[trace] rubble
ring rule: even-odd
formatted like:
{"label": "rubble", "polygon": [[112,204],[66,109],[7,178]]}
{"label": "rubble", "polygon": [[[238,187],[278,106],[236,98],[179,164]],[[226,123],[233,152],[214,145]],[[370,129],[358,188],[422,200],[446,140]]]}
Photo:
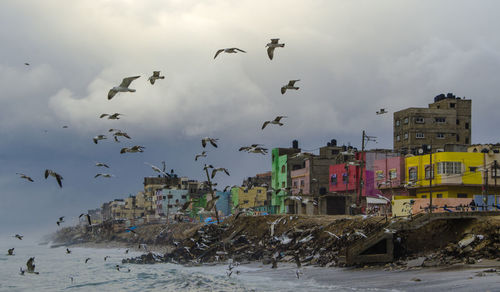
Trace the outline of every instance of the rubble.
{"label": "rubble", "polygon": [[[302,266],[311,265],[325,267],[339,266],[346,247],[374,233],[390,228],[391,221],[381,217],[343,216],[295,216],[286,215],[248,216],[242,215],[235,218],[228,218],[221,224],[208,224],[179,223],[168,225],[153,225],[139,226],[136,230],[136,234],[126,233],[124,228],[118,232],[113,232],[113,226],[96,226],[91,229],[62,229],[55,237],[60,242],[72,243],[79,242],[119,241],[129,244],[143,243],[168,247],[167,252],[159,254],[150,252],[135,258],[124,259],[122,263],[151,264],[161,262],[168,262],[186,265],[225,263],[231,259],[235,262],[259,261],[266,265],[278,266],[280,262],[300,262]],[[458,264],[471,264],[479,262],[483,259],[500,259],[500,216],[463,222],[433,222],[417,230],[405,231],[392,230],[395,248],[395,261],[384,266],[385,270],[413,269]]]}

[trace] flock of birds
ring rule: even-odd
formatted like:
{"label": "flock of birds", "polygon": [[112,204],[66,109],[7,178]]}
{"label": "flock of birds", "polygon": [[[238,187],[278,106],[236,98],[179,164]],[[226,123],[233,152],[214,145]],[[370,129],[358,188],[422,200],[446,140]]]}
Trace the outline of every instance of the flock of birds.
{"label": "flock of birds", "polygon": [[[209,212],[213,209],[218,198],[213,192],[212,188],[217,183],[212,183],[209,179],[214,179],[217,173],[223,173],[229,176],[229,171],[225,168],[205,164],[203,168],[207,175],[207,182],[213,195],[202,212]],[[109,100],[113,99],[118,93],[136,92],[136,89],[130,88],[131,83],[140,77],[139,75],[124,78],[118,86],[115,86],[108,91],[107,98]],[[238,149],[240,151],[265,155],[268,153],[268,149],[264,148],[262,144],[253,144],[249,146],[243,146]],[[281,48],[285,47],[285,43],[279,43],[279,38],[273,38],[266,46],[269,59],[273,60],[276,48]],[[128,139],[132,139],[128,133],[118,129],[111,128],[108,132],[111,134],[115,142],[120,142],[119,137]],[[63,179],[62,175],[51,169],[46,169],[44,173],[45,180],[50,176],[55,179],[60,188],[63,187],[62,183]],[[145,147],[140,145],[135,145],[130,147],[124,147],[120,149],[120,154],[129,153],[139,153],[144,152]],[[288,116],[278,116],[271,120],[265,121],[260,129],[264,130],[269,125],[273,125],[284,126],[282,120]],[[297,90],[300,88],[295,85],[301,79],[293,79],[281,87],[281,94],[285,94],[289,90]],[[214,59],[222,53],[232,54],[237,53],[246,53],[246,51],[235,47],[218,49],[215,54]],[[208,144],[217,149],[219,139],[210,137],[205,137],[201,139],[201,144],[204,149]],[[25,271],[37,274],[35,270],[34,257],[32,257],[26,263],[27,269],[20,268],[21,274],[24,275]],[[104,113],[99,116],[99,119],[118,120],[125,114],[117,113]],[[153,74],[147,79],[153,86],[157,80],[164,79],[166,77],[161,75],[160,71],[153,71]],[[163,169],[148,163],[154,171],[165,176],[172,176],[165,172],[165,162],[163,162]],[[108,138],[106,134],[100,134],[93,137],[92,139],[95,144]],[[16,173],[20,178],[31,182],[35,182],[33,178],[23,173]],[[195,155],[194,161],[207,157],[207,151],[204,150],[200,153]],[[89,214],[82,213],[78,218],[86,217],[89,227],[93,225]],[[114,175],[107,173],[97,173],[94,177],[112,178]],[[99,167],[110,168],[106,163],[96,161],[95,166]],[[189,200],[183,205],[180,211],[185,211],[193,201]],[[60,216],[56,222],[59,227],[64,221],[64,216]],[[387,113],[386,109],[381,109],[375,113],[378,115]],[[8,249],[8,255],[14,255],[14,248]],[[15,234],[16,239],[22,240],[23,235]],[[269,188],[272,191],[288,190],[291,188],[282,188],[277,190]],[[226,186],[225,191],[234,186]],[[229,272],[231,272],[233,266],[230,264]],[[71,253],[70,249],[66,249],[67,254]],[[115,269],[120,270],[119,264]],[[209,168],[212,174],[209,177]],[[91,259],[87,258],[85,264]],[[29,62],[24,65],[30,66]],[[239,211],[236,216],[241,215]],[[66,125],[62,128],[69,128]],[[299,277],[298,271],[296,276]],[[135,233],[132,229],[131,232]]]}

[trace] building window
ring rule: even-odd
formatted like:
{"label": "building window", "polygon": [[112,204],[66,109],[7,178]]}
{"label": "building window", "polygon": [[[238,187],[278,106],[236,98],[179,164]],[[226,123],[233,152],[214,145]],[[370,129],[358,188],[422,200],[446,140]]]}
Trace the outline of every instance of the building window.
{"label": "building window", "polygon": [[404,124],[408,124],[409,120],[409,118],[407,117],[405,118],[404,119]]}
{"label": "building window", "polygon": [[418,177],[417,167],[413,167],[409,169],[409,180],[412,181],[417,181]]}
{"label": "building window", "polygon": [[469,129],[469,123],[465,123],[465,129]]}
{"label": "building window", "polygon": [[444,139],[445,138],[445,134],[443,133],[437,133],[436,136],[436,138],[440,139]]}
{"label": "building window", "polygon": [[285,182],[281,182],[283,183],[281,185],[283,189],[285,186]]}
{"label": "building window", "polygon": [[286,171],[286,167],[284,164],[281,168],[281,173],[285,173]]}
{"label": "building window", "polygon": [[330,178],[330,181],[331,185],[337,185],[337,176],[336,174],[332,174]]}
{"label": "building window", "polygon": [[465,139],[465,144],[469,144],[469,139],[467,136]]}
{"label": "building window", "polygon": [[305,185],[305,184],[304,180],[300,180],[300,185],[301,187]]}
{"label": "building window", "polygon": [[421,139],[425,138],[424,135],[424,133],[416,133],[416,137],[417,139]]}
{"label": "building window", "polygon": [[396,126],[399,127],[400,125],[400,120],[396,120]]}
{"label": "building window", "polygon": [[404,135],[404,139],[407,140],[408,138],[408,132],[405,132]]}
{"label": "building window", "polygon": [[348,184],[348,179],[349,181],[348,176],[348,175],[347,173],[343,173],[342,178],[344,184]]}
{"label": "building window", "polygon": [[397,135],[396,137],[396,141],[400,141],[401,140],[400,135]]}
{"label": "building window", "polygon": [[257,193],[261,193],[263,191],[259,189],[258,188]]}
{"label": "building window", "polygon": [[459,125],[460,123],[459,119],[456,119],[456,125]]}
{"label": "building window", "polygon": [[415,119],[415,123],[420,124],[424,124],[425,121],[423,117],[416,117]]}
{"label": "building window", "polygon": [[444,117],[436,117],[435,119],[436,123],[444,123],[446,122],[446,118]]}
{"label": "building window", "polygon": [[460,138],[459,134],[456,134],[456,141],[459,142]]}
{"label": "building window", "polygon": [[294,188],[298,187],[298,183],[299,182],[295,181],[293,183]]}
{"label": "building window", "polygon": [[422,195],[421,198],[427,198],[427,195]]}
{"label": "building window", "polygon": [[449,174],[447,175],[454,174],[461,174],[462,172],[462,163],[460,162],[438,162],[437,170],[438,174]]}
{"label": "building window", "polygon": [[467,198],[467,196],[468,198],[467,193],[458,193],[457,196],[457,198]]}
{"label": "building window", "polygon": [[397,177],[397,170],[395,169],[390,169],[389,172],[389,177],[392,181],[392,179],[396,179]]}
{"label": "building window", "polygon": [[434,179],[434,173],[433,169],[431,165],[427,165],[426,167],[425,165],[425,179],[432,179],[430,178]]}
{"label": "building window", "polygon": [[500,168],[500,164],[499,166],[497,162],[495,159],[494,164],[491,168],[491,176],[492,178],[496,178],[500,177],[498,171]]}
{"label": "building window", "polygon": [[451,108],[455,108],[456,104],[454,103],[450,103],[449,106]]}
{"label": "building window", "polygon": [[443,198],[443,194],[439,193],[440,194],[436,194],[436,198]]}
{"label": "building window", "polygon": [[381,170],[377,170],[376,173],[376,180],[383,180],[384,178],[384,172]]}
{"label": "building window", "polygon": [[477,168],[478,167],[469,167],[470,172],[476,172]]}

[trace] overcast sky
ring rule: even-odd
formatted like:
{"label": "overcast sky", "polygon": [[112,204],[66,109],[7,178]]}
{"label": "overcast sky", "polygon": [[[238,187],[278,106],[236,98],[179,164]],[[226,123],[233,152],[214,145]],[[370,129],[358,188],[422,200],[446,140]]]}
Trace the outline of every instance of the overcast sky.
{"label": "overcast sky", "polygon": [[[27,232],[37,229],[56,230],[57,217],[65,215],[70,224],[83,211],[100,206],[103,202],[137,193],[143,188],[143,177],[155,174],[144,162],[160,165],[162,160],[179,175],[203,179],[202,164],[207,163],[230,169],[231,177],[217,176],[219,185],[240,184],[245,177],[270,170],[271,157],[237,152],[240,146],[261,143],[269,148],[290,146],[295,138],[302,149],[314,150],[333,139],[359,148],[362,130],[377,138],[378,143],[370,143],[367,148],[392,148],[392,112],[409,107],[426,107],[437,94],[450,92],[472,100],[472,143],[498,142],[500,75],[499,1],[344,1],[279,1],[99,0],[46,1],[2,0],[0,4],[0,214],[1,233]],[[123,129],[133,140],[116,143],[110,139],[94,144],[91,137],[106,133],[109,128]],[[121,82],[123,77],[141,75],[130,85],[138,92],[117,94],[111,101],[107,99],[108,90]],[[219,138],[219,149],[207,147],[208,157],[195,162],[194,155],[202,151],[200,139],[206,136]],[[286,47],[276,49],[274,59],[268,60],[265,46],[271,38],[279,38]],[[63,188],[59,189],[54,179],[44,180],[43,173],[47,167],[63,175]],[[108,163],[114,178],[93,178],[96,173],[103,171],[93,164],[97,161]],[[262,123],[278,115],[288,116],[283,127],[272,125],[261,131]],[[282,96],[279,88],[291,79],[300,79],[298,92],[291,90]],[[144,153],[120,154],[120,148],[134,145],[146,146]],[[214,55],[219,48],[238,47],[248,53]],[[155,69],[167,77],[151,85],[146,81]],[[100,113],[124,113],[121,120],[99,119]],[[34,184],[18,177],[17,171],[33,177]],[[374,113],[384,107],[390,114],[378,116]]]}

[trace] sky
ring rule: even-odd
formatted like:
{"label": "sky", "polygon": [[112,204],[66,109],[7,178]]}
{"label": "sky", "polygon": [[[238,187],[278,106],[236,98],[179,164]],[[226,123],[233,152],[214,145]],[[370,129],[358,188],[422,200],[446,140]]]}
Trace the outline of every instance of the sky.
{"label": "sky", "polygon": [[[159,166],[163,160],[178,175],[203,180],[203,163],[228,168],[230,176],[219,174],[215,180],[220,186],[240,184],[245,177],[271,170],[271,156],[238,152],[239,147],[259,142],[268,148],[287,147],[296,139],[303,150],[314,152],[333,138],[342,144],[360,147],[362,131],[377,138],[368,148],[393,148],[392,113],[410,107],[427,107],[436,95],[449,92],[472,100],[472,143],[498,143],[498,103],[500,66],[499,1],[491,1],[311,0],[306,1],[152,0],[48,0],[44,1],[2,0],[0,6],[0,152],[0,233],[55,231],[57,218],[64,215],[72,225],[79,214],[116,198],[124,198],[143,189],[143,177],[155,175],[148,163]],[[118,94],[109,101],[106,94],[125,77],[141,75],[131,85],[137,92]],[[111,138],[94,144],[91,137],[107,133],[110,128],[122,129],[133,139],[116,143]],[[200,139],[207,136],[219,139],[219,148],[207,147],[208,157],[194,162],[194,156],[202,151]],[[279,38],[285,47],[276,49],[273,60],[268,59],[265,46],[271,38]],[[52,178],[43,179],[44,169],[51,169],[63,175],[63,189]],[[284,126],[270,125],[261,131],[262,122],[284,114]],[[221,54],[214,60],[216,50],[236,46],[247,53]],[[280,94],[280,88],[292,79],[301,79],[295,84],[301,88]],[[120,154],[120,148],[134,145],[145,146],[144,152]],[[159,70],[166,78],[151,85],[147,80],[154,70]],[[123,113],[120,120],[99,119],[100,113]],[[113,174],[111,179],[93,177],[103,171]],[[24,173],[35,179],[33,183],[22,179],[15,173]],[[97,161],[110,165],[109,171],[95,167]],[[383,115],[374,114],[383,107],[390,113]]]}

